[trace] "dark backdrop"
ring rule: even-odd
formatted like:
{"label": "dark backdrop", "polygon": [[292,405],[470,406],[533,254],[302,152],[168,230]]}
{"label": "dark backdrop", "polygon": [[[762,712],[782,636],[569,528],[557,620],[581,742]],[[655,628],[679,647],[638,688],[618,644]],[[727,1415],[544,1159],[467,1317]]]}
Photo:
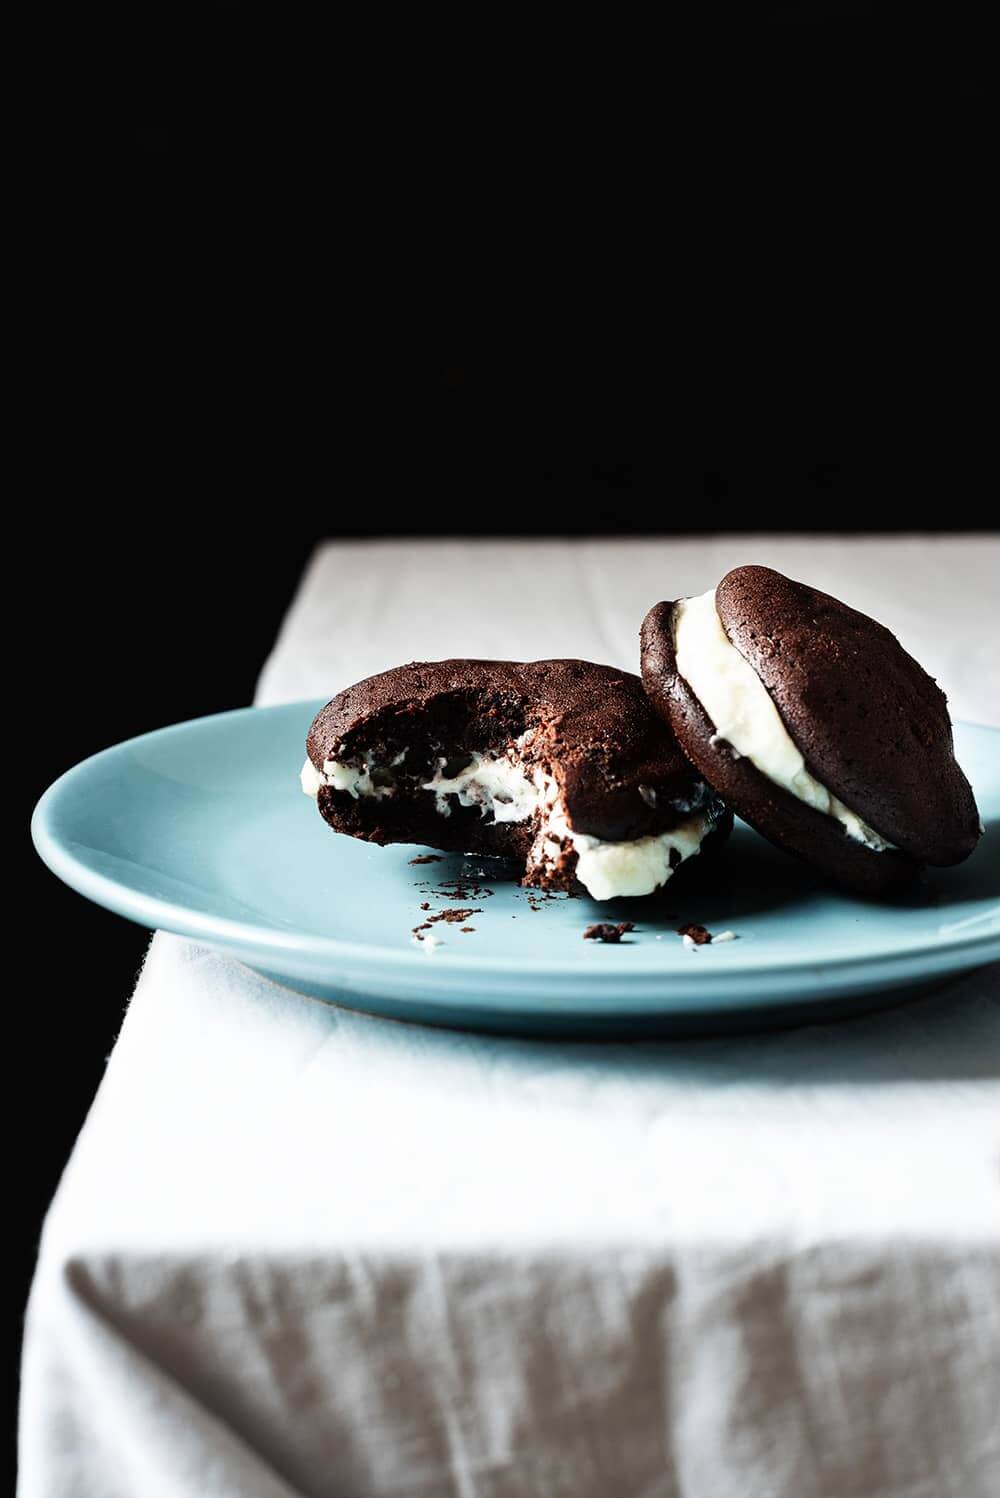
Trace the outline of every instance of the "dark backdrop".
{"label": "dark backdrop", "polygon": [[[13,507],[25,534],[7,555],[33,586],[15,632],[26,745],[17,757],[23,819],[49,779],[92,750],[167,721],[244,703],[312,542],[322,534],[948,528],[988,524],[997,488],[995,433],[996,96],[986,35],[964,4],[706,4],[640,21],[617,7],[251,7],[205,1],[197,7],[33,8],[21,24],[14,230],[20,265],[13,449],[23,459]],[[15,1005],[17,1058],[36,1103],[20,1168],[21,1305],[43,1211],[102,1069],[147,938],[61,888],[23,848],[29,929],[40,964]]]}

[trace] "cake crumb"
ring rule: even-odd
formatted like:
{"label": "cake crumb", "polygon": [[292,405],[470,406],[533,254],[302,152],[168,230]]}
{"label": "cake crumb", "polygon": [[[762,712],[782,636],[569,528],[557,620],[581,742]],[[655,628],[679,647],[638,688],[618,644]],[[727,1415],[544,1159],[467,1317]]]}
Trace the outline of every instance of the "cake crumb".
{"label": "cake crumb", "polygon": [[677,928],[677,932],[684,940],[686,945],[698,946],[711,943],[713,939],[712,935],[704,926],[696,924],[689,924]]}
{"label": "cake crumb", "polygon": [[424,865],[436,862],[444,861],[441,855],[427,854],[429,855],[421,855],[409,860],[410,865]]}
{"label": "cake crumb", "polygon": [[583,939],[590,939],[611,944],[618,944],[625,933],[632,932],[635,928],[634,923],[627,921],[615,924],[609,923],[596,923],[586,928],[583,933]]}
{"label": "cake crumb", "polygon": [[716,944],[723,942],[732,941],[738,939],[735,932],[728,929],[713,936],[712,940]]}

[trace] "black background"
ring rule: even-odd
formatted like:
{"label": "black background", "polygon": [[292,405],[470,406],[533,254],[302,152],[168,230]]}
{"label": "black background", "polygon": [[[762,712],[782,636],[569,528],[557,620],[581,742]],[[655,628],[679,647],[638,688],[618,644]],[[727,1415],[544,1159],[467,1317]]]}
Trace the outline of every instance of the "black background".
{"label": "black background", "polygon": [[[650,19],[617,6],[345,8],[135,5],[127,10],[32,8],[19,37],[14,232],[19,262],[13,439],[17,536],[8,549],[9,586],[30,585],[12,631],[22,734],[15,781],[26,788],[20,828],[44,785],[87,752],[165,722],[245,703],[310,548],[321,535],[514,531],[519,533],[963,528],[990,524],[996,495],[996,87],[988,39],[971,6],[870,4],[704,5]],[[111,1046],[147,938],[61,888],[20,843],[35,967],[12,1009],[18,1065],[37,1104],[27,1146],[16,1150],[23,1302],[42,1215]]]}

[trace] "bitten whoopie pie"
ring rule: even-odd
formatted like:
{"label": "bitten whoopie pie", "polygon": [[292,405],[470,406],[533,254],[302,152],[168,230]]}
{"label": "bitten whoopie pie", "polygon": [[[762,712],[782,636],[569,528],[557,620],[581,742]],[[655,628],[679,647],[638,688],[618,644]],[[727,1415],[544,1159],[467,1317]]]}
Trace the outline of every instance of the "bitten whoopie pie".
{"label": "bitten whoopie pie", "polygon": [[528,663],[452,660],[405,665],[365,680],[337,695],[316,717],[309,732],[301,784],[334,830],[377,843],[416,843],[442,850],[517,859],[526,885],[567,892],[581,886],[596,900],[646,895],[663,886],[681,863],[722,843],[731,828],[731,816],[680,751],[671,732],[650,708],[638,676],[582,661],[556,660]]}
{"label": "bitten whoopie pie", "polygon": [[809,861],[838,884],[874,894],[910,880],[922,864],[952,865],[971,854],[982,831],[972,791],[954,756],[951,724],[943,692],[886,628],[834,598],[760,565],[729,571],[717,588],[699,597],[656,604],[641,627],[642,675],[647,694],[705,780],[748,822],[778,846]]}

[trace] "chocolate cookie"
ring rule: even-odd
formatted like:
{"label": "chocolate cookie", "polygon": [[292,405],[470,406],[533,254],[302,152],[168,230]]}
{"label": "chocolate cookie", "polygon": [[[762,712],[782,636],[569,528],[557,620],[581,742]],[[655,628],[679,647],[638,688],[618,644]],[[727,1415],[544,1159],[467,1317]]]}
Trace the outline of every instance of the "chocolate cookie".
{"label": "chocolate cookie", "polygon": [[570,891],[582,885],[595,899],[648,894],[663,885],[682,861],[723,842],[731,826],[731,816],[681,753],[673,737],[649,706],[638,676],[574,659],[527,663],[451,660],[406,665],[367,679],[340,693],[316,716],[308,736],[302,788],[316,797],[321,815],[336,830],[378,843],[416,843],[444,850],[517,859],[524,869],[523,884]]}
{"label": "chocolate cookie", "polygon": [[697,598],[656,604],[642,626],[642,674],[647,694],[697,769],[746,821],[779,846],[806,859],[845,887],[875,894],[911,879],[921,864],[952,865],[969,856],[982,832],[972,791],[954,757],[951,725],[943,692],[886,628],[837,600],[762,566],[745,566],[728,573],[716,590]]}

